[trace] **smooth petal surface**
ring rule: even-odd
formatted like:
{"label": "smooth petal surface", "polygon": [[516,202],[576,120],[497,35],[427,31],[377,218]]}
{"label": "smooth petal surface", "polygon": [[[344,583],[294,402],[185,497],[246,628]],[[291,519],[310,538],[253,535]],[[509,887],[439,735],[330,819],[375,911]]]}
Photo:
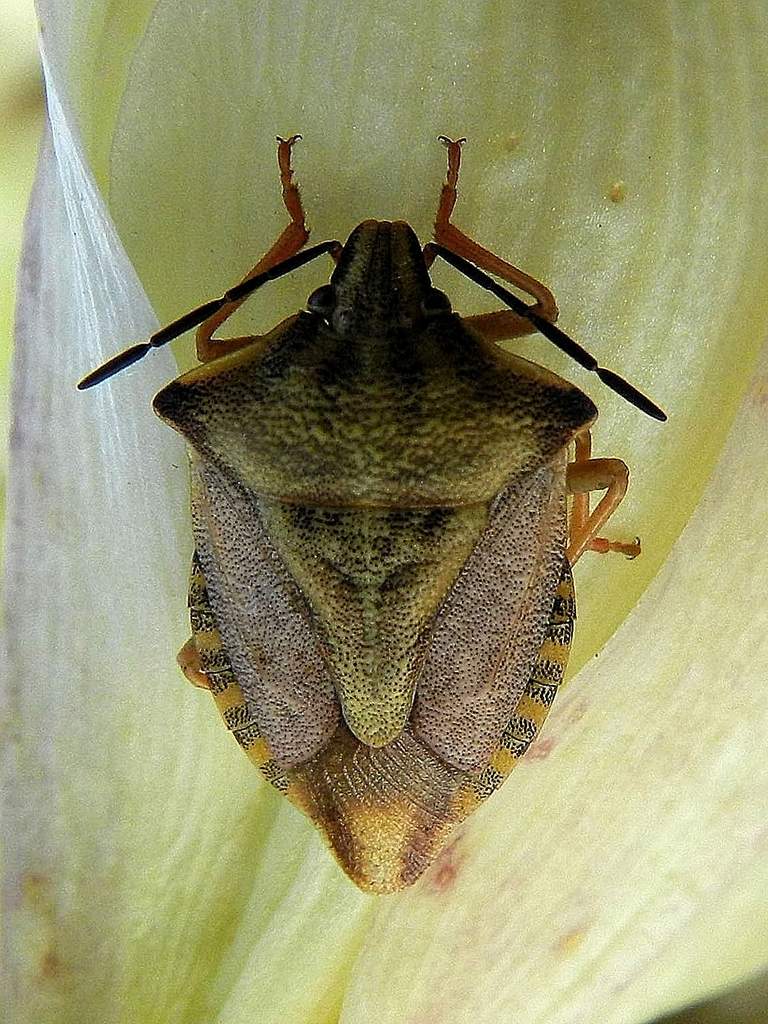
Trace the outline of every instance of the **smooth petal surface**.
{"label": "smooth petal surface", "polygon": [[[405,217],[426,237],[443,171],[437,131],[470,135],[457,223],[555,288],[566,327],[668,408],[673,418],[661,429],[594,386],[601,409],[599,450],[625,457],[636,471],[631,500],[615,530],[643,534],[645,555],[635,563],[586,558],[578,568],[583,661],[632,607],[695,505],[720,449],[765,332],[766,136],[766,16],[763,5],[675,4],[618,12],[614,3],[435,5],[415,14],[411,4],[163,3],[120,16],[106,3],[43,10],[54,146],[43,161],[29,227],[21,295],[9,552],[9,747],[6,769],[6,899],[14,941],[5,952],[19,1021],[303,1022],[401,1021],[632,1022],[731,981],[764,962],[768,928],[765,843],[768,779],[760,754],[767,728],[759,688],[768,660],[758,582],[766,573],[759,494],[765,493],[766,374],[753,386],[705,500],[638,609],[556,708],[540,746],[415,889],[377,902],[358,893],[338,871],[309,825],[255,778],[202,694],[188,692],[172,661],[186,633],[184,603],[189,545],[184,454],[149,414],[149,397],[174,371],[162,352],[95,393],[75,395],[71,384],[97,361],[150,330],[154,320],[82,162],[76,122],[129,254],[162,319],[179,312],[241,277],[283,225],[271,137],[302,129],[306,137],[297,164],[317,238],[343,234],[364,216]],[[308,273],[256,301],[252,322],[267,325],[298,306],[319,279]],[[436,278],[468,312],[488,308],[485,300],[443,270]],[[106,54],[119,53],[117,85],[100,89]],[[555,358],[548,362],[586,387],[592,383]],[[523,351],[545,359],[540,338]]]}
{"label": "smooth petal surface", "polygon": [[9,398],[16,276],[20,252],[23,216],[34,174],[43,119],[42,92],[38,69],[34,14],[24,0],[12,0],[3,7],[3,60],[0,69],[0,221],[2,228],[0,235],[0,387],[0,480],[0,562],[2,562],[2,540],[6,502],[7,455],[5,441],[9,432],[10,403]]}

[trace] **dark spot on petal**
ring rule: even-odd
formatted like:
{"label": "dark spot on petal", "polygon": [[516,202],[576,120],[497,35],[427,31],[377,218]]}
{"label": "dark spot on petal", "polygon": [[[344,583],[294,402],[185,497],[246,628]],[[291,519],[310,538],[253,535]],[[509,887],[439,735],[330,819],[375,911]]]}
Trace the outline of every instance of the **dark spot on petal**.
{"label": "dark spot on petal", "polygon": [[44,979],[54,979],[60,977],[63,973],[63,965],[61,960],[53,949],[49,948],[41,955],[39,962],[39,975]]}
{"label": "dark spot on petal", "polygon": [[563,956],[567,956],[575,954],[581,946],[588,933],[588,926],[585,922],[578,926],[571,928],[557,937],[552,947],[554,952]]}
{"label": "dark spot on petal", "polygon": [[451,843],[441,852],[436,861],[426,875],[426,883],[431,891],[442,894],[451,890],[454,886],[463,864],[464,858],[458,849],[458,840]]}
{"label": "dark spot on petal", "polygon": [[557,741],[553,736],[545,736],[531,744],[525,756],[525,761],[529,762],[533,761],[546,759],[556,745]]}

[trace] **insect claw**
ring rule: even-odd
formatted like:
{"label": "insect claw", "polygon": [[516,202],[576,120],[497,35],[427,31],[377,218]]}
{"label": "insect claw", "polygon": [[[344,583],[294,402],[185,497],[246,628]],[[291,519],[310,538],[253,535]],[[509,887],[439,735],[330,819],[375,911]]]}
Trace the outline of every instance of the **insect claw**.
{"label": "insect claw", "polygon": [[626,556],[628,560],[633,560],[641,554],[641,540],[639,536],[634,537],[634,543],[636,550],[628,552]]}
{"label": "insect claw", "polygon": [[285,145],[291,147],[298,141],[302,140],[303,136],[300,134],[295,134],[286,139],[278,135],[276,137],[276,141]]}
{"label": "insect claw", "polygon": [[454,146],[460,146],[466,143],[468,138],[462,137],[458,139],[454,140],[444,135],[438,135],[438,139],[441,143],[447,147]]}

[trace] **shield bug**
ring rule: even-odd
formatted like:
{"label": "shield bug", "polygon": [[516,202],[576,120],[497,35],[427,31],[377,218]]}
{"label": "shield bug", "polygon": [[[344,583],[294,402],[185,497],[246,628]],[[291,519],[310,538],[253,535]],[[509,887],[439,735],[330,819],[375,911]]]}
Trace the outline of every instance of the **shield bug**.
{"label": "shield bug", "polygon": [[[549,289],[468,238],[451,222],[463,142],[446,139],[448,170],[436,217],[434,242],[422,247],[406,222],[364,221],[348,238],[303,249],[309,235],[290,163],[295,137],[278,141],[278,162],[289,225],[242,282],[107,362],[78,385],[90,387],[195,326],[201,365],[164,387],[153,402],[159,416],[183,435],[189,447],[195,549],[189,593],[192,636],[178,657],[189,680],[210,689],[228,728],[266,778],[314,821],[349,876],[363,889],[387,893],[412,883],[435,858],[454,826],[501,784],[540,730],[564,674],[575,616],[571,566],[586,548],[638,554],[639,547],[605,540],[597,535],[625,493],[629,472],[619,459],[591,459],[589,429],[598,411],[583,392],[554,373],[501,349],[495,341],[539,331],[642,411],[663,421],[661,410],[556,327],[557,308]],[[330,282],[310,294],[306,307],[263,336],[218,340],[213,334],[245,299],[270,279],[289,273],[323,253],[336,262]],[[501,299],[506,309],[463,319],[431,284],[428,269],[438,256]],[[490,277],[491,273],[533,297],[529,306]],[[591,511],[589,491],[606,491]]]}

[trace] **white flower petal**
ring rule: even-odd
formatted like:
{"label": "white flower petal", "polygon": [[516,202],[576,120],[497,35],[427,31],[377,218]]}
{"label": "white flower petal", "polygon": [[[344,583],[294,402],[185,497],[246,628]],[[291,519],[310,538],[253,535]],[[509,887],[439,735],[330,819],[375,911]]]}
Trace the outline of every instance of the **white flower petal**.
{"label": "white flower petal", "polygon": [[[107,4],[46,12],[55,154],[43,160],[24,267],[9,571],[9,716],[13,737],[6,774],[6,902],[16,943],[8,962],[20,1020],[299,1022],[393,1020],[630,1021],[739,975],[764,959],[762,842],[768,786],[760,754],[766,724],[757,686],[766,666],[762,604],[748,589],[763,572],[761,510],[751,497],[765,488],[762,384],[752,391],[712,490],[653,588],[589,673],[581,674],[555,713],[539,751],[465,828],[439,865],[415,889],[377,903],[350,888],[306,822],[255,779],[203,695],[188,691],[172,662],[186,631],[183,608],[188,546],[183,453],[149,413],[149,395],[173,370],[163,352],[98,391],[79,396],[70,389],[82,372],[151,328],[152,315],[108,223],[74,136],[75,113],[101,177],[116,120],[109,199],[123,239],[163,319],[240,277],[282,226],[271,136],[304,129],[300,176],[318,236],[342,233],[364,216],[406,216],[425,236],[443,169],[436,131],[469,133],[459,223],[555,286],[566,326],[665,405],[675,419],[661,429],[601,392],[600,450],[626,456],[636,470],[632,499],[616,529],[644,532],[643,560],[580,565],[582,658],[623,619],[697,501],[763,334],[768,203],[757,190],[766,162],[765,10],[758,2],[691,14],[684,3],[617,13],[614,4],[388,6],[222,3],[212,6],[165,0],[124,22],[119,67],[127,85],[117,111],[116,85],[101,97],[99,68],[111,21]],[[314,282],[310,272],[254,303],[259,324],[300,305]],[[465,309],[487,305],[444,271],[438,279]],[[717,959],[723,936],[741,936],[738,961]],[[625,203],[612,204],[604,195],[617,177],[628,182]],[[744,899],[731,898],[736,882],[750,887]]]}

